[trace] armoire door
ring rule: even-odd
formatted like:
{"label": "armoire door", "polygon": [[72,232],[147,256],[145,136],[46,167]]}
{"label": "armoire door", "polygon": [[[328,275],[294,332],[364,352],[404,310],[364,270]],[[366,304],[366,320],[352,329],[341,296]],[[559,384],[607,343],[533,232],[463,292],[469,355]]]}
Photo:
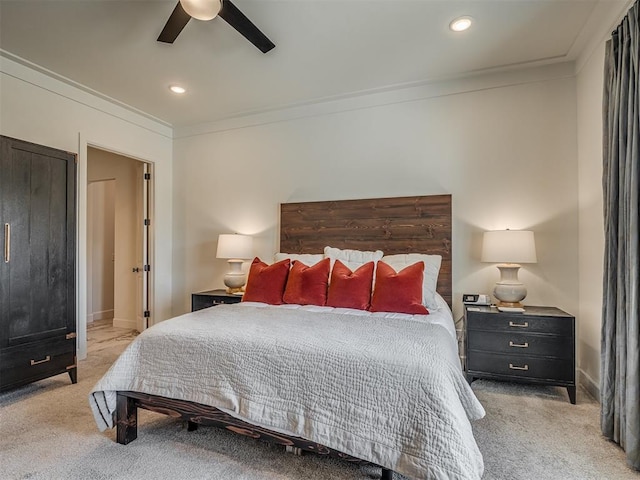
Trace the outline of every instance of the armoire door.
{"label": "armoire door", "polygon": [[[0,137],[0,224],[2,228],[3,256],[0,266],[0,346],[3,362],[2,368],[5,378],[10,375],[4,369],[22,345],[31,346],[35,357],[30,359],[32,366],[43,366],[32,370],[31,375],[36,377],[57,369],[54,352],[66,351],[71,339],[75,356],[75,155],[70,153],[6,137]],[[52,350],[42,351],[43,358],[38,358],[38,350],[32,347],[41,344]],[[5,385],[5,379],[0,378],[0,382]],[[16,372],[12,368],[11,377]],[[66,357],[62,362],[69,363]]]}

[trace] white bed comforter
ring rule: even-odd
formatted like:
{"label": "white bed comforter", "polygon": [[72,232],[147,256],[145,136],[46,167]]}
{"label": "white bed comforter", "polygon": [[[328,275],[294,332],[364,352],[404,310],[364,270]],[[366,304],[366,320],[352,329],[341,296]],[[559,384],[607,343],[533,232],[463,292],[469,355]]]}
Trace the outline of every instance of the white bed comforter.
{"label": "white bed comforter", "polygon": [[457,346],[450,326],[437,315],[419,316],[396,314],[373,314],[344,309],[275,307],[262,304],[242,303],[236,305],[218,306],[181,316],[158,324],[141,334],[126,350],[96,385],[88,398],[100,430],[113,427],[117,391],[135,391],[214,406],[251,423],[304,438],[418,479],[480,479],[483,472],[483,460],[473,436],[470,421],[484,417],[484,411],[463,376],[457,356]]}

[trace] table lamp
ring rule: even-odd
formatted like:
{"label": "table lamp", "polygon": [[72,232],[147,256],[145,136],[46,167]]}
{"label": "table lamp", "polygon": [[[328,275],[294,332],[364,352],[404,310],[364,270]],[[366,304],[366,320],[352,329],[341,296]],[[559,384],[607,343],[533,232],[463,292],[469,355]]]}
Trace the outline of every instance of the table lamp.
{"label": "table lamp", "polygon": [[500,279],[496,284],[493,292],[498,302],[498,307],[517,308],[522,308],[522,300],[527,296],[527,291],[524,285],[518,279],[518,271],[522,263],[537,263],[534,236],[532,231],[501,230],[484,232],[481,262],[498,263],[497,267],[500,272]]}
{"label": "table lamp", "polygon": [[246,280],[245,275],[242,271],[242,266],[243,260],[251,258],[253,253],[253,240],[251,236],[236,234],[219,234],[216,257],[219,258],[228,259],[229,269],[224,276],[224,283],[229,293],[241,293]]}

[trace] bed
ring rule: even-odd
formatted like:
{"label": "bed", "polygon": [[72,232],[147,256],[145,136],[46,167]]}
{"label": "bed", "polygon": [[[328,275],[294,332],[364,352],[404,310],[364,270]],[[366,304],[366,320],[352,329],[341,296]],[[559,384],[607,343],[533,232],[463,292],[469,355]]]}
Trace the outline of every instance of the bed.
{"label": "bed", "polygon": [[88,398],[100,429],[117,427],[117,441],[125,445],[137,438],[137,411],[138,407],[184,418],[192,430],[199,425],[216,425],[238,433],[285,445],[291,451],[307,451],[380,465],[387,480],[394,470],[411,478],[482,478],[483,460],[473,438],[470,421],[483,417],[484,411],[464,379],[457,356],[457,345],[451,312],[451,196],[436,196],[282,204],[281,209],[280,251],[301,254],[319,253],[327,246],[363,251],[379,249],[387,254],[428,253],[442,256],[437,294],[429,315],[377,312],[309,305],[273,305],[251,302],[209,308],[162,322],[140,335],[96,385]]}

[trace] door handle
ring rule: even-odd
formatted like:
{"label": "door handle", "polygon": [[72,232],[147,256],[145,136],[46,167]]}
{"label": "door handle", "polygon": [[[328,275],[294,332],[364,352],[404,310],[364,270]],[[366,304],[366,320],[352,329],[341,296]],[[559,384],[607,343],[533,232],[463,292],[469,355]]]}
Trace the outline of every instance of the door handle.
{"label": "door handle", "polygon": [[4,248],[4,259],[5,263],[10,263],[11,247],[11,227],[9,223],[4,223],[4,241],[5,239]]}

